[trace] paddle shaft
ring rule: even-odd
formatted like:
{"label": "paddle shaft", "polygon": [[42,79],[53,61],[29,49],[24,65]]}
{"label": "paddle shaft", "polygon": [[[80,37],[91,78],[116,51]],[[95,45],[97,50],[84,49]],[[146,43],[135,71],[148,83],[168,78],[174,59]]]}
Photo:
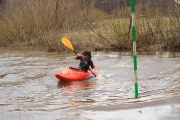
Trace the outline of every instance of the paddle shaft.
{"label": "paddle shaft", "polygon": [[73,52],[77,55],[76,51],[74,49]]}

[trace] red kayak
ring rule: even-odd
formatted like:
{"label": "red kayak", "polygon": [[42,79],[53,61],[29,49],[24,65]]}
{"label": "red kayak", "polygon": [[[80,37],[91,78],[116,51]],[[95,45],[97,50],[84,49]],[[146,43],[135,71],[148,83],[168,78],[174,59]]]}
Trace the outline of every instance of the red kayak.
{"label": "red kayak", "polygon": [[[92,73],[96,73],[99,69],[96,65],[92,72],[89,70],[86,72],[82,70],[78,70],[70,68],[71,67],[66,67],[59,72],[55,74],[56,78],[63,81],[69,81],[67,82],[75,81],[79,81],[84,80],[90,76],[94,74]],[[75,68],[77,67],[72,67]]]}

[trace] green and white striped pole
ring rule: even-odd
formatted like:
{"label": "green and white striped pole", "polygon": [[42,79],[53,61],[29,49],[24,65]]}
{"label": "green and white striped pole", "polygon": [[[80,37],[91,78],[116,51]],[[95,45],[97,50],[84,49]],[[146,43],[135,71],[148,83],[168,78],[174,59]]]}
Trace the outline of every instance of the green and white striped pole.
{"label": "green and white striped pole", "polygon": [[135,19],[135,0],[131,0],[131,6],[132,20],[132,35],[133,49],[133,53],[134,67],[134,74],[135,80],[134,84],[135,90],[135,98],[138,98],[138,89],[137,74],[137,62],[136,47],[136,34]]}

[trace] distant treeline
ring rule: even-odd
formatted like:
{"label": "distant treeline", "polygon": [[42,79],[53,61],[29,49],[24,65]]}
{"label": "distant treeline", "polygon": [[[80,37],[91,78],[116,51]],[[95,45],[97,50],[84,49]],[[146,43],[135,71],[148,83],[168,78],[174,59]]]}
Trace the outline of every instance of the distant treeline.
{"label": "distant treeline", "polygon": [[[96,9],[104,10],[105,12],[110,13],[111,13],[117,9],[121,7],[125,7],[130,6],[130,1],[132,0],[79,0],[80,5],[85,9],[90,7],[94,7]],[[170,5],[169,4],[173,1],[169,0],[135,0],[136,4],[142,4],[142,6],[147,6],[148,3],[149,7],[154,8],[159,8],[159,10],[163,10],[164,6]],[[0,4],[3,5],[1,4],[5,5],[5,1],[7,3],[12,3],[17,1],[13,0],[0,0]],[[73,2],[73,0],[68,0],[66,2],[66,3],[71,2]],[[22,3],[27,0],[21,0]],[[60,0],[59,4],[62,1]],[[76,5],[78,5],[77,3]],[[74,0],[75,1],[77,0]]]}
{"label": "distant treeline", "polygon": [[1,18],[5,9],[5,0],[0,0],[0,18]]}

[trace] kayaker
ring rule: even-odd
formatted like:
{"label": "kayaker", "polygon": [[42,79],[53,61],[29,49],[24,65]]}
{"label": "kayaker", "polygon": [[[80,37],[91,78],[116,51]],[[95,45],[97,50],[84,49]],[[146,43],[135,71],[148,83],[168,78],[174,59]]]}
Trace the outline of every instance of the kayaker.
{"label": "kayaker", "polygon": [[91,51],[86,51],[88,50],[81,52],[82,56],[78,54],[75,56],[75,59],[80,60],[80,63],[78,68],[74,68],[77,70],[83,70],[87,72],[89,68],[90,69],[92,69],[90,70],[94,69],[94,65],[92,60],[91,59]]}

